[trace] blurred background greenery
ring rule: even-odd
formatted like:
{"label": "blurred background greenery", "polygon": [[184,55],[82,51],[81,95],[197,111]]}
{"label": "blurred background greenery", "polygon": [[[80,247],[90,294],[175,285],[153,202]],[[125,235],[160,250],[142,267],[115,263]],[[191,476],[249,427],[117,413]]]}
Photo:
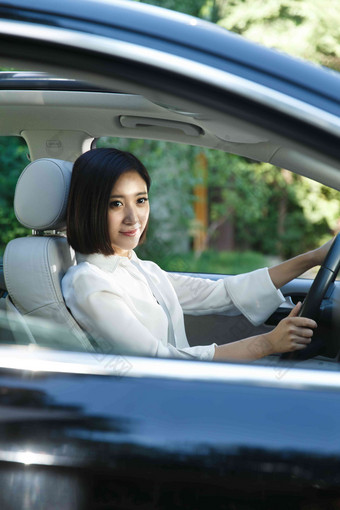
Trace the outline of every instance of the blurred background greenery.
{"label": "blurred background greenery", "polygon": [[[167,270],[232,273],[244,272],[315,247],[339,231],[340,205],[338,192],[315,182],[265,163],[259,163],[234,155],[190,146],[154,141],[131,140],[107,138],[98,141],[97,146],[114,146],[135,153],[149,169],[153,182],[151,195],[152,213],[147,243],[139,249],[140,256],[150,258]],[[340,71],[340,11],[337,0],[233,0],[150,0],[143,2],[179,11],[205,19],[259,43]],[[0,138],[0,256],[5,245],[12,237],[26,235],[27,231],[18,224],[14,216],[12,202],[16,180],[27,163],[27,149],[22,139]]]}

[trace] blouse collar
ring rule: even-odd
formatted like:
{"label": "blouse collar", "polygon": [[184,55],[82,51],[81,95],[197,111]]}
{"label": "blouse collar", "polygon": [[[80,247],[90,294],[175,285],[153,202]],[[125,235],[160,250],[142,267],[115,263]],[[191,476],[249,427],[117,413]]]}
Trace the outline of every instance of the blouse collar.
{"label": "blouse collar", "polygon": [[76,253],[76,257],[78,264],[82,262],[87,262],[94,265],[103,270],[109,272],[113,272],[120,265],[124,266],[130,264],[130,260],[136,261],[138,260],[137,256],[133,250],[131,250],[130,257],[121,256],[117,255],[109,255],[107,256],[100,253],[86,254]]}

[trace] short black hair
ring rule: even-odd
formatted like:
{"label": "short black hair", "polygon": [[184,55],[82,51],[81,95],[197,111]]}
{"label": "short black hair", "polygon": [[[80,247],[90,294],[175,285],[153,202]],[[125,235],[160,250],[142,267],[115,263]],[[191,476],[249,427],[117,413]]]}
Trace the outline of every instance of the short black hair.
{"label": "short black hair", "polygon": [[[113,255],[114,251],[111,245],[107,221],[110,195],[113,187],[120,176],[129,171],[136,171],[144,180],[149,191],[151,183],[150,177],[145,167],[137,157],[130,153],[113,148],[97,148],[88,151],[81,155],[74,163],[70,187],[67,210],[67,235],[68,241],[75,251],[85,254],[100,253],[107,255]],[[139,244],[145,240],[147,225],[140,238]]]}

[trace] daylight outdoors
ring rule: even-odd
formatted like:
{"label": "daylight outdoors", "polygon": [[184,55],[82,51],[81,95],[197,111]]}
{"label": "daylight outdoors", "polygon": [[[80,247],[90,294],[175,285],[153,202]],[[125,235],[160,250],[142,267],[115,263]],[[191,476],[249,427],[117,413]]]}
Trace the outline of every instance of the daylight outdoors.
{"label": "daylight outdoors", "polygon": [[[114,146],[135,153],[144,163],[150,172],[153,182],[151,193],[152,216],[146,244],[138,249],[142,258],[151,258],[165,269],[175,271],[237,273],[249,271],[315,247],[340,231],[340,206],[338,192],[281,168],[213,150],[163,142],[105,138],[97,141],[97,147]],[[259,43],[333,69],[340,71],[340,12],[335,3],[322,0],[209,0],[149,0],[151,4],[176,10],[214,22],[227,29]],[[0,140],[0,257],[6,244],[11,238],[29,234],[15,219],[12,205],[15,184],[20,173],[27,164],[27,151],[24,141],[11,137]]]}

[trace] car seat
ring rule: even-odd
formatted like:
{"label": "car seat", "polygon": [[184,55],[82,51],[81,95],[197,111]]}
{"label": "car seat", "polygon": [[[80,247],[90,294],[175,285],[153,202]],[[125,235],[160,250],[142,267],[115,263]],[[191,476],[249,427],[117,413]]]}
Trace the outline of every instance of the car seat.
{"label": "car seat", "polygon": [[[22,330],[26,331],[26,343],[38,343],[31,326],[33,318],[43,318],[50,324],[62,326],[68,332],[67,339],[68,348],[89,351],[97,350],[93,341],[79,326],[66,307],[61,290],[61,280],[68,268],[76,263],[75,254],[69,245],[65,234],[66,222],[66,209],[72,169],[72,163],[55,159],[43,158],[30,163],[23,171],[16,185],[14,204],[15,215],[22,225],[32,230],[32,236],[14,239],[7,245],[4,255],[4,276],[7,289],[6,306],[8,315],[20,317],[21,322],[20,343],[22,343]],[[15,337],[18,320],[12,323],[17,325],[11,330]],[[65,338],[60,338],[61,345],[65,345]],[[55,349],[61,346],[50,345]]]}

